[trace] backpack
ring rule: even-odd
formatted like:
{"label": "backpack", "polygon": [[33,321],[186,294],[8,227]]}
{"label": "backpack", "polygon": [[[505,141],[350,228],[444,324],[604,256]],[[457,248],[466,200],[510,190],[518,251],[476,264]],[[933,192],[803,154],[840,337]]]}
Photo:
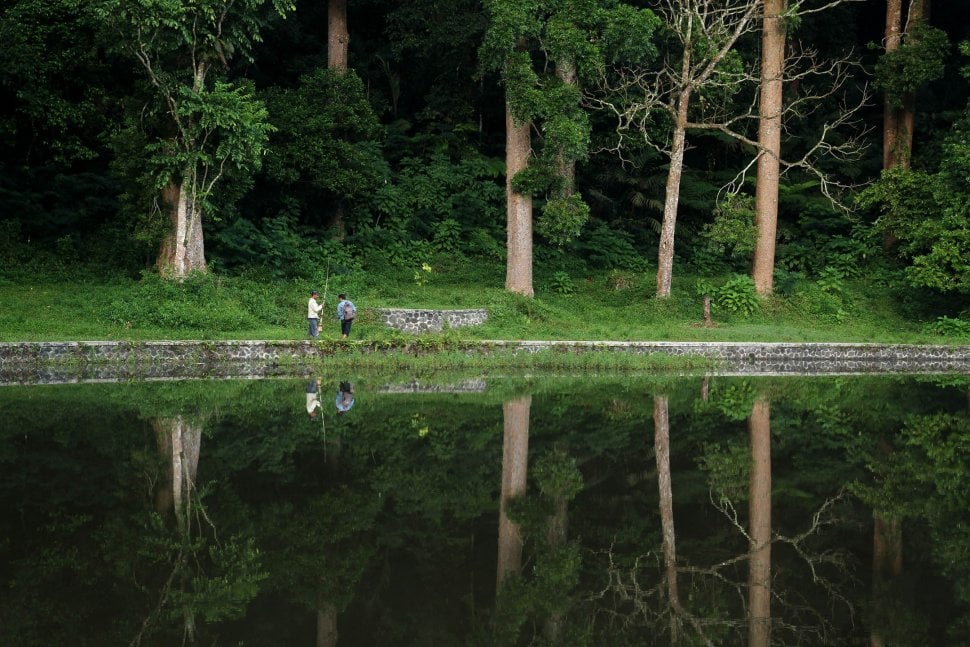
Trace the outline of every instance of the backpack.
{"label": "backpack", "polygon": [[356,316],[356,309],[354,305],[348,300],[344,304],[343,313],[343,317],[345,321],[353,320]]}

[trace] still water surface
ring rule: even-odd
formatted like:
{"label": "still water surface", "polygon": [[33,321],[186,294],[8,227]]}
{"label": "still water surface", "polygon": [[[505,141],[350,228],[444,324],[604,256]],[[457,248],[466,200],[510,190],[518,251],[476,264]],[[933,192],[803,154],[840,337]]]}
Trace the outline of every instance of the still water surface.
{"label": "still water surface", "polygon": [[0,387],[0,497],[3,507],[0,558],[0,645],[702,645],[958,645],[970,643],[970,377],[708,378],[609,378],[548,376],[414,381],[404,376],[322,376],[318,378]]}

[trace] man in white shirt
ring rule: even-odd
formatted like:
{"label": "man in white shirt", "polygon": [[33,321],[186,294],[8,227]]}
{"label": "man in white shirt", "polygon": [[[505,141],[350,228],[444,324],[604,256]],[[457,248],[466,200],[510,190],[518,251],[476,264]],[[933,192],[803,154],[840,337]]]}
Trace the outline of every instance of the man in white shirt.
{"label": "man in white shirt", "polygon": [[319,312],[323,309],[323,305],[319,304],[316,299],[320,294],[314,290],[311,294],[308,304],[308,336],[314,338],[319,336]]}

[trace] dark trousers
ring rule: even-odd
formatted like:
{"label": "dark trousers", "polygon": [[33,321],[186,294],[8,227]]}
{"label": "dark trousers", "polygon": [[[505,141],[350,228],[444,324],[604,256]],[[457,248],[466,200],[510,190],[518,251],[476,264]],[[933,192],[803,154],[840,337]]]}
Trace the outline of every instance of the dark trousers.
{"label": "dark trousers", "polygon": [[344,335],[349,336],[353,320],[341,320],[341,334]]}

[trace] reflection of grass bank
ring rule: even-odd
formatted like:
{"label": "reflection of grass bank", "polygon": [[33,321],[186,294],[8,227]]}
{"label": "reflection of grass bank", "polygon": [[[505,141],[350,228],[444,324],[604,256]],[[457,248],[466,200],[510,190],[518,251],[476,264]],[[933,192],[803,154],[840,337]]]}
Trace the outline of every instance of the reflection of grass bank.
{"label": "reflection of grass bank", "polygon": [[[785,294],[758,301],[756,310],[747,315],[714,306],[714,327],[702,327],[703,303],[695,277],[677,278],[670,300],[654,299],[651,274],[633,275],[619,284],[606,272],[572,276],[568,294],[538,276],[534,300],[506,292],[495,268],[476,268],[473,263],[453,268],[441,267],[432,280],[418,286],[406,272],[376,274],[359,271],[331,278],[321,340],[336,340],[340,333],[334,317],[336,290],[348,292],[361,310],[351,339],[399,343],[402,335],[384,328],[374,310],[384,307],[457,309],[486,308],[490,315],[485,325],[448,331],[427,342],[487,339],[725,341],[852,341],[918,343],[966,343],[970,338],[959,325],[941,326],[936,311],[900,299],[898,289],[846,279],[836,289],[806,280],[786,287]],[[326,276],[289,280],[209,275],[172,284],[149,274],[139,280],[120,278],[36,278],[0,279],[0,341],[90,340],[229,339],[297,340],[305,337],[308,289],[322,289]]]}

